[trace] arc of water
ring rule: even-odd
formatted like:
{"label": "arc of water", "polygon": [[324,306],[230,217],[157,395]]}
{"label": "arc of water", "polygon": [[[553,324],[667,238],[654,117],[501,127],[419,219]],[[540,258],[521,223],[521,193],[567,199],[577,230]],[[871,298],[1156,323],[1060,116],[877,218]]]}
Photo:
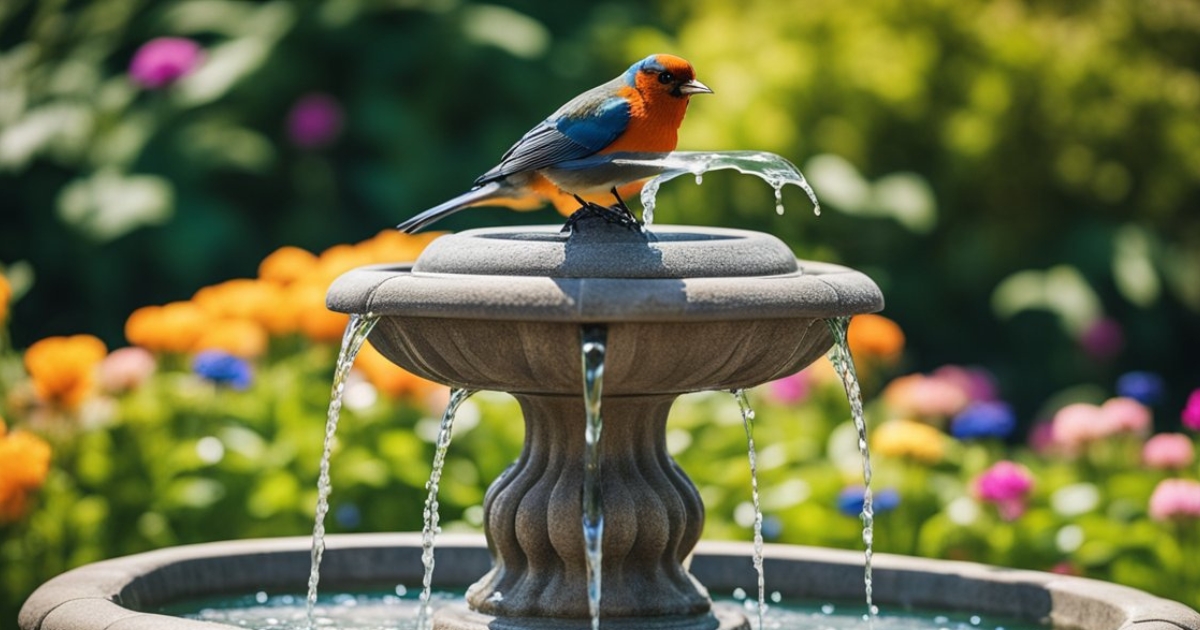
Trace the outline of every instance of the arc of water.
{"label": "arc of water", "polygon": [[322,458],[320,463],[318,481],[318,499],[316,508],[311,555],[311,563],[306,602],[308,628],[315,628],[315,609],[318,593],[320,567],[325,549],[325,519],[329,510],[329,496],[331,492],[330,463],[347,379],[355,359],[379,318],[373,314],[352,314],[343,336],[335,369],[327,415]]}
{"label": "arc of water", "polygon": [[764,546],[762,530],[763,524],[763,517],[760,503],[757,474],[757,462],[756,451],[753,436],[753,423],[755,415],[744,389],[738,389],[731,392],[738,403],[747,437],[749,464],[751,479],[751,493],[754,512],[754,550],[753,563],[757,576],[758,597],[757,602],[757,628],[762,629],[766,608],[765,593]]}
{"label": "arc of water", "polygon": [[432,579],[435,566],[434,548],[439,527],[439,512],[438,493],[446,456],[452,437],[453,425],[459,406],[476,392],[461,388],[453,388],[450,393],[449,401],[442,417],[435,445],[435,451],[430,478],[426,485],[428,493],[424,506],[424,524],[422,534],[422,561],[424,568],[423,580],[418,619],[418,630],[427,630],[431,621],[431,612]]}
{"label": "arc of water", "polygon": [[861,392],[848,342],[848,330],[850,317],[840,317],[826,320],[835,342],[827,355],[842,383],[850,405],[852,418],[858,434],[858,446],[861,457],[864,491],[862,512],[864,552],[864,583],[868,622],[872,622],[879,610],[873,603],[872,565],[873,553],[873,494],[871,488],[872,472],[864,411]]}
{"label": "arc of water", "polygon": [[600,440],[603,424],[601,413],[601,400],[607,340],[607,327],[603,325],[584,325],[581,330],[581,354],[586,425],[585,438],[584,485],[582,495],[582,520],[588,575],[588,585],[589,609],[593,630],[599,630],[602,569],[602,547],[604,523],[601,484]]}

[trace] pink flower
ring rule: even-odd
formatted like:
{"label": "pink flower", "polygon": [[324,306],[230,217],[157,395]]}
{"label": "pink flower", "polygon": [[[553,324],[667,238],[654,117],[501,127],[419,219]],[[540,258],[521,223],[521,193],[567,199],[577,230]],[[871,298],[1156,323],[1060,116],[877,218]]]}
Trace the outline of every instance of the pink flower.
{"label": "pink flower", "polygon": [[1125,343],[1124,333],[1119,323],[1112,319],[1104,318],[1095,321],[1082,333],[1078,341],[1083,350],[1091,357],[1097,359],[1111,359],[1123,350]]}
{"label": "pink flower", "polygon": [[796,374],[769,382],[766,391],[769,398],[777,403],[792,404],[797,403],[806,399],[811,389],[811,385],[807,373],[802,371]]}
{"label": "pink flower", "polygon": [[1132,398],[1117,397],[1110,399],[1103,404],[1100,409],[1106,428],[1112,433],[1126,432],[1135,434],[1144,435],[1150,431],[1152,424],[1151,412],[1148,407]]}
{"label": "pink flower", "polygon": [[341,105],[330,95],[319,93],[313,93],[302,97],[294,103],[287,116],[287,132],[293,144],[302,148],[320,148],[333,142],[341,132],[343,124],[343,111]]}
{"label": "pink flower", "polygon": [[1166,479],[1159,483],[1155,489],[1149,501],[1149,515],[1155,520],[1163,521],[1175,519],[1195,519],[1200,518],[1200,482],[1194,480],[1180,479]]}
{"label": "pink flower", "polygon": [[1143,445],[1142,458],[1144,463],[1149,467],[1157,469],[1173,469],[1177,470],[1185,468],[1192,464],[1195,456],[1194,447],[1188,436],[1178,433],[1163,433],[1152,437]]}
{"label": "pink flower", "polygon": [[912,374],[894,379],[885,389],[883,396],[894,415],[900,417],[914,415],[929,419],[945,419],[962,411],[971,400],[967,392],[961,384],[950,379],[920,374]]}
{"label": "pink flower", "polygon": [[946,365],[936,369],[931,375],[935,378],[952,383],[956,385],[965,392],[971,401],[991,401],[997,399],[997,387],[995,378],[987,369],[976,367],[966,367],[955,365]]}
{"label": "pink flower", "polygon": [[151,352],[139,347],[126,347],[114,351],[107,355],[101,362],[99,366],[99,379],[101,387],[106,391],[112,393],[119,393],[135,389],[154,373],[157,367],[155,358]]}
{"label": "pink flower", "polygon": [[148,41],[137,50],[130,64],[129,73],[134,82],[148,89],[160,89],[168,86],[194,71],[205,57],[203,51],[197,43],[185,38],[163,37]]}
{"label": "pink flower", "polygon": [[1032,489],[1033,477],[1027,468],[1019,464],[1005,460],[996,463],[975,480],[975,491],[979,499],[996,505],[1002,518],[1010,521],[1020,517],[1025,511],[1025,499]]}
{"label": "pink flower", "polygon": [[1200,431],[1200,388],[1192,391],[1184,408],[1181,414],[1182,423],[1186,427],[1195,431]]}

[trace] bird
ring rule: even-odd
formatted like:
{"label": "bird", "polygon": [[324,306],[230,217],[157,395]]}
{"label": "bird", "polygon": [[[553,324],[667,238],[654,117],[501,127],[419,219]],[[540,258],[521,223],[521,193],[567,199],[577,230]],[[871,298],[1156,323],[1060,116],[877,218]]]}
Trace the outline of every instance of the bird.
{"label": "bird", "polygon": [[[666,153],[676,149],[679,129],[692,95],[714,92],[696,78],[692,64],[680,57],[668,54],[652,54],[632,64],[624,73],[575,97],[523,135],[502,157],[498,164],[477,178],[469,191],[422,212],[399,224],[396,229],[411,234],[457,211],[476,206],[491,205],[530,210],[549,202],[565,215],[576,208],[623,213],[637,225],[620,195],[636,194],[645,183],[645,174],[611,168],[571,166],[577,161],[612,153]],[[613,209],[599,204],[611,195],[618,203]]]}

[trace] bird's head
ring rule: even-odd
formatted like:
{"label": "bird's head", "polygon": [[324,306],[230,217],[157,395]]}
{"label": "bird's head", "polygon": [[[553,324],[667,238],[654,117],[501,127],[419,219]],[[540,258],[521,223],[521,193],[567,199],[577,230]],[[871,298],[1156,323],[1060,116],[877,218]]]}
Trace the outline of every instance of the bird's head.
{"label": "bird's head", "polygon": [[659,94],[685,99],[694,94],[712,93],[712,90],[696,79],[694,69],[688,61],[677,56],[666,54],[656,54],[647,57],[633,64],[625,74],[625,81],[644,95]]}

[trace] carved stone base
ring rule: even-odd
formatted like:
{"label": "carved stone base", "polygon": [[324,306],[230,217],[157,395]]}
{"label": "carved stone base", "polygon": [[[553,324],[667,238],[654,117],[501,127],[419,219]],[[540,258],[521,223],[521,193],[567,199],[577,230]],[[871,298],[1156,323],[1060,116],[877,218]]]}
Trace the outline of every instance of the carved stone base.
{"label": "carved stone base", "polygon": [[[683,628],[702,628],[695,620],[709,616],[711,604],[706,592],[683,567],[683,562],[699,540],[703,526],[703,506],[699,493],[666,451],[665,426],[674,395],[604,397],[602,407],[601,462],[601,492],[605,523],[602,548],[601,615],[607,627],[628,618],[660,618],[672,629],[670,618],[680,618]],[[580,397],[515,394],[524,412],[526,429],[524,449],[518,461],[492,485],[486,498],[484,527],[494,562],[493,569],[467,591],[467,601],[475,612],[501,618],[549,618],[584,622],[588,621],[587,572],[582,525],[582,490],[584,477],[585,415]]]}
{"label": "carved stone base", "polygon": [[[433,630],[591,630],[591,620],[583,619],[499,618],[469,610],[465,604],[457,604],[440,609],[433,617]],[[730,604],[714,604],[711,613],[689,617],[670,617],[658,618],[650,617],[610,619],[602,617],[601,626],[602,630],[751,630],[751,625],[740,607]]]}

